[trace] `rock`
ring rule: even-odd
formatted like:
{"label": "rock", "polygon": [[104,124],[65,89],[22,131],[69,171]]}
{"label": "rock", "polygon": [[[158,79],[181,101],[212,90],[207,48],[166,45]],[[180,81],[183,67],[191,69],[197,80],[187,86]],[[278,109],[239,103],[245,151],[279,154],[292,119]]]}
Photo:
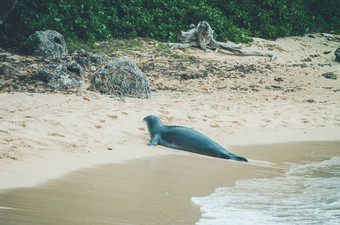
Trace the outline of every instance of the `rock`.
{"label": "rock", "polygon": [[92,53],[86,52],[86,51],[82,49],[73,53],[72,56],[76,58],[76,62],[80,64],[83,67],[89,66],[91,63],[94,64],[98,65],[98,64],[102,66],[103,65],[108,61],[107,57],[101,55],[97,55]]}
{"label": "rock", "polygon": [[12,75],[17,76],[21,76],[25,75],[24,72],[11,65],[7,64],[3,64],[0,68],[0,75],[4,75],[7,76]]}
{"label": "rock", "polygon": [[256,66],[252,64],[250,65],[245,65],[247,66],[241,65],[235,65],[233,70],[238,71],[244,73],[249,73],[256,72],[257,70]]}
{"label": "rock", "polygon": [[39,67],[39,65],[35,63],[33,65],[32,63],[29,67],[34,69],[38,69]]}
{"label": "rock", "polygon": [[75,61],[74,60],[72,61],[67,63],[66,66],[69,71],[76,73],[76,74],[81,76],[83,77],[85,73],[85,69],[81,66]]}
{"label": "rock", "polygon": [[313,99],[309,99],[307,100],[306,101],[306,102],[311,103],[315,103],[317,102]]}
{"label": "rock", "polygon": [[283,78],[282,77],[278,77],[273,79],[278,82],[283,82]]}
{"label": "rock", "polygon": [[267,64],[266,63],[265,69],[271,70],[272,69],[271,65]]}
{"label": "rock", "polygon": [[94,66],[91,66],[90,69],[92,72],[96,71],[98,69]]}
{"label": "rock", "polygon": [[277,85],[273,85],[269,86],[265,86],[265,89],[272,90],[278,90],[282,89],[282,87]]}
{"label": "rock", "polygon": [[99,70],[92,75],[90,87],[87,89],[94,91],[98,91],[101,93],[112,95],[122,95],[128,97],[143,98],[147,98],[151,97],[151,94],[148,80],[144,73],[138,68],[136,64],[128,60],[124,59],[118,59],[109,62]]}
{"label": "rock", "polygon": [[309,57],[307,57],[303,59],[300,61],[310,62],[313,60]]}
{"label": "rock", "polygon": [[44,31],[37,31],[28,38],[24,43],[24,50],[25,50],[29,53],[49,58],[61,58],[61,56],[67,54],[67,47],[64,39],[62,35],[56,31],[52,30],[48,30]]}
{"label": "rock", "polygon": [[330,41],[339,41],[340,39],[340,37],[337,35],[325,33],[321,34],[325,37]]}
{"label": "rock", "polygon": [[340,46],[334,53],[336,57],[336,61],[340,62]]}
{"label": "rock", "polygon": [[3,23],[6,18],[12,11],[15,7],[15,5],[17,1],[18,0],[1,0],[0,15],[0,25],[3,24]]}
{"label": "rock", "polygon": [[49,86],[56,90],[63,90],[82,87],[83,83],[83,82],[79,80],[80,79],[67,73],[68,71],[66,65],[65,67],[66,61],[62,60],[60,60],[42,67],[34,74],[33,78],[39,80],[43,81],[48,83]]}
{"label": "rock", "polygon": [[322,76],[328,79],[332,79],[336,80],[337,79],[337,75],[332,72],[326,72],[328,73],[323,73]]}
{"label": "rock", "polygon": [[321,56],[318,54],[314,54],[310,55],[310,57],[315,58]]}

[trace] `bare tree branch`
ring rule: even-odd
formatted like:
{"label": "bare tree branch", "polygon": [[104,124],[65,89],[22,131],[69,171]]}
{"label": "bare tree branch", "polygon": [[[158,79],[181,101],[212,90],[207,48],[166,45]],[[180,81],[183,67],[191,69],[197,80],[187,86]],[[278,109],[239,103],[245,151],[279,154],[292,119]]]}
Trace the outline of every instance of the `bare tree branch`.
{"label": "bare tree branch", "polygon": [[191,25],[193,28],[188,31],[178,31],[177,39],[182,43],[167,43],[172,49],[181,49],[194,46],[200,48],[205,52],[209,51],[208,47],[216,48],[216,53],[220,48],[242,55],[257,55],[261,56],[270,57],[273,61],[277,56],[275,53],[274,55],[256,51],[246,50],[241,50],[241,44],[234,45],[222,42],[219,42],[214,39],[213,34],[214,33],[207,21],[203,21],[198,23],[197,28],[195,25]]}

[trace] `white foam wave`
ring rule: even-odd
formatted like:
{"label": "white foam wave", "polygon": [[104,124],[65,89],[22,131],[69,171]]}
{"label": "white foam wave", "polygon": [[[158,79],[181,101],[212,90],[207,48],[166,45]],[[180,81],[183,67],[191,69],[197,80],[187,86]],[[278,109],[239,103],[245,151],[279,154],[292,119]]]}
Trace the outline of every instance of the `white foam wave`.
{"label": "white foam wave", "polygon": [[239,224],[246,225],[250,224],[255,225],[260,224],[265,225],[269,224],[288,225],[292,224],[303,225],[323,224],[330,225],[334,225],[339,224],[340,218],[340,157],[335,157],[330,160],[306,165],[300,165],[292,166],[290,170],[282,177],[269,179],[258,179],[238,181],[234,187],[230,188],[219,188],[211,196],[192,198],[192,201],[201,207],[202,217],[195,225],[226,225],[230,224],[237,225]]}

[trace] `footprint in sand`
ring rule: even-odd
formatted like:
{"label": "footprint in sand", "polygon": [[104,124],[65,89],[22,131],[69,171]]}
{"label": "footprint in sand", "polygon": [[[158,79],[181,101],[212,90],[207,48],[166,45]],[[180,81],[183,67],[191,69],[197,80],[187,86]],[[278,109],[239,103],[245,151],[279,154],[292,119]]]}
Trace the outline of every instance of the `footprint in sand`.
{"label": "footprint in sand", "polygon": [[159,110],[159,113],[165,115],[169,114],[169,112],[165,110]]}
{"label": "footprint in sand", "polygon": [[48,121],[50,125],[54,126],[58,126],[62,123],[56,121],[50,120],[51,121],[46,120],[44,121]]}
{"label": "footprint in sand", "polygon": [[128,114],[127,112],[121,112],[121,114],[125,115],[129,115]]}
{"label": "footprint in sand", "polygon": [[117,119],[119,117],[116,115],[106,115],[110,118],[113,119]]}
{"label": "footprint in sand", "polygon": [[276,116],[278,116],[282,114],[278,111],[275,111],[273,115]]}
{"label": "footprint in sand", "polygon": [[[0,133],[11,134],[9,132],[2,130],[0,130]],[[11,131],[11,130],[10,129],[10,131]]]}
{"label": "footprint in sand", "polygon": [[104,123],[107,121],[103,120],[99,119],[101,120],[98,120],[99,122]]}
{"label": "footprint in sand", "polygon": [[231,121],[231,123],[232,123],[239,126],[242,125],[239,121]]}
{"label": "footprint in sand", "polygon": [[15,141],[13,139],[9,138],[5,138],[4,141],[9,143]]}
{"label": "footprint in sand", "polygon": [[24,121],[18,121],[20,122],[16,122],[14,123],[22,127],[26,127],[26,122]]}
{"label": "footprint in sand", "polygon": [[13,128],[9,128],[8,127],[9,131],[13,132],[19,130],[14,128]]}
{"label": "footprint in sand", "polygon": [[171,123],[174,119],[174,117],[168,117],[166,116],[165,118],[167,122],[167,123]]}
{"label": "footprint in sand", "polygon": [[215,110],[216,110],[220,107],[217,105],[212,105],[211,108]]}
{"label": "footprint in sand", "polygon": [[212,115],[203,115],[203,117],[210,119],[216,119],[216,116]]}
{"label": "footprint in sand", "polygon": [[262,119],[262,121],[266,123],[270,123],[272,121],[268,119]]}
{"label": "footprint in sand", "polygon": [[213,128],[217,128],[220,127],[218,123],[213,123],[209,125],[209,126]]}
{"label": "footprint in sand", "polygon": [[309,123],[308,119],[304,118],[302,118],[302,123]]}
{"label": "footprint in sand", "polygon": [[51,133],[48,133],[49,136],[60,137],[66,137],[64,135],[57,133],[53,133],[55,132]]}
{"label": "footprint in sand", "polygon": [[95,128],[99,129],[103,127],[100,125],[95,125]]}

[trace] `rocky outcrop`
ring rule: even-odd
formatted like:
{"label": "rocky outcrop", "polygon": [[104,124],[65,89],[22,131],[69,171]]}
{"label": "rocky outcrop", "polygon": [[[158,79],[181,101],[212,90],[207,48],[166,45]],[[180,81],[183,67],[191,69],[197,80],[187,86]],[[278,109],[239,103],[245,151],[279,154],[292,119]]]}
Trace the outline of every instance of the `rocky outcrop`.
{"label": "rocky outcrop", "polygon": [[0,15],[0,25],[3,24],[3,23],[6,18],[12,11],[15,7],[15,5],[17,1],[18,0],[1,0]]}
{"label": "rocky outcrop", "polygon": [[[56,90],[65,90],[70,89],[77,88],[81,87],[84,83],[76,76],[69,74],[73,71],[68,70],[67,64],[65,60],[62,60],[49,64],[42,67],[34,74],[33,78],[39,80],[46,82],[50,87]],[[74,63],[71,64],[74,65]]]}
{"label": "rocky outcrop", "polygon": [[0,67],[0,75],[9,76],[7,75],[17,76],[21,76],[25,75],[24,72],[9,64],[5,63],[3,63]]}
{"label": "rocky outcrop", "polygon": [[334,53],[336,57],[336,61],[340,62],[340,46]]}
{"label": "rocky outcrop", "polygon": [[28,38],[24,43],[24,47],[27,52],[32,54],[41,56],[49,58],[61,58],[61,56],[67,54],[67,47],[64,39],[62,35],[56,31],[52,30],[47,30],[45,31],[37,31]]}
{"label": "rocky outcrop", "polygon": [[88,52],[83,49],[81,49],[76,51],[70,56],[83,67],[94,66],[94,65],[96,66],[100,65],[99,68],[109,61],[108,57],[103,55],[99,55]]}
{"label": "rocky outcrop", "polygon": [[89,90],[95,91],[99,91],[100,93],[114,95],[138,98],[147,98],[151,97],[151,93],[148,80],[144,73],[138,68],[136,64],[124,58],[121,59],[117,59],[109,62],[99,70],[93,74],[90,85]]}
{"label": "rocky outcrop", "polygon": [[85,73],[85,69],[79,64],[74,60],[71,61],[66,64],[67,69],[72,72],[73,72],[82,77],[83,77]]}

